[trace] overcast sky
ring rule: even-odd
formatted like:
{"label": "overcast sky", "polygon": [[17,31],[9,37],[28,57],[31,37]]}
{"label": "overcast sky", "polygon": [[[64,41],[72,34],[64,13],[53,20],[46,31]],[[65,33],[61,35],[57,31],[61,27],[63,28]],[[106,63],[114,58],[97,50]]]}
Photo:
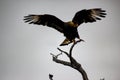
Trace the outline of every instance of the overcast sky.
{"label": "overcast sky", "polygon": [[[50,73],[54,75],[54,80],[82,80],[81,74],[75,70],[73,69],[60,64],[58,64],[52,61],[52,57],[50,53],[58,54],[60,52],[57,50],[57,46],[58,47],[67,51],[69,50],[69,46],[61,47],[59,47],[59,44],[63,41],[65,37],[60,33],[53,29],[45,26],[32,25],[24,23],[23,18],[23,16],[25,16],[29,14],[50,14],[55,15],[59,18],[64,21],[70,21],[73,17],[76,12],[83,9],[97,8],[101,8],[107,11],[107,17],[103,19],[100,21],[93,23],[82,24],[78,29],[81,38],[85,40],[85,42],[82,42],[78,44],[74,47],[73,54],[74,58],[79,62],[80,62],[83,67],[87,73],[88,75],[89,80],[98,80],[103,77],[107,80],[120,80],[120,25],[120,1],[118,0],[0,0],[0,80],[49,80],[48,75]],[[68,60],[66,56],[62,55],[60,59]]]}

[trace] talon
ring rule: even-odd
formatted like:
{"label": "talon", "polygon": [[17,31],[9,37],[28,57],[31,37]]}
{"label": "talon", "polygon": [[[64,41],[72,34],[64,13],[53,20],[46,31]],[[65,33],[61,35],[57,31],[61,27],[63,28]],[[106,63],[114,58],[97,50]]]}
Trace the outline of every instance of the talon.
{"label": "talon", "polygon": [[83,39],[80,39],[80,41],[85,42]]}

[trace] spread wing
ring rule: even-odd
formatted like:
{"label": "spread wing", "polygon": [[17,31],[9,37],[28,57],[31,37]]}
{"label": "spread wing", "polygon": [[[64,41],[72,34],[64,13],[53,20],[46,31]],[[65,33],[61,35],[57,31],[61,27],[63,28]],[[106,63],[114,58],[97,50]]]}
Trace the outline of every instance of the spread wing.
{"label": "spread wing", "polygon": [[52,15],[46,14],[42,15],[32,15],[24,16],[24,21],[29,23],[30,24],[45,25],[43,26],[48,25],[46,26],[51,27],[59,31],[59,32],[63,32],[64,24],[65,23],[56,17]]}
{"label": "spread wing", "polygon": [[77,12],[74,17],[72,21],[73,22],[78,25],[77,28],[80,24],[85,23],[92,22],[90,23],[95,22],[98,20],[101,20],[101,18],[104,18],[106,14],[104,9],[103,11],[101,8],[96,8],[92,9],[85,10],[87,9],[85,9]]}

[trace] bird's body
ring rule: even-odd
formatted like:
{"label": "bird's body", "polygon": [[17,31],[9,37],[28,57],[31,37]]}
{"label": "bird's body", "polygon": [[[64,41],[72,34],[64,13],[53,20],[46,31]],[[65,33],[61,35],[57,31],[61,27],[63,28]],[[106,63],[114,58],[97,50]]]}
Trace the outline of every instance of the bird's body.
{"label": "bird's body", "polygon": [[63,33],[66,38],[62,43],[61,46],[68,44],[75,41],[75,37],[76,38],[80,39],[77,29],[77,27],[75,27],[75,25],[70,21],[71,22],[67,22],[63,25],[66,26],[63,28],[65,28],[63,32]]}
{"label": "bird's body", "polygon": [[60,45],[62,46],[67,45],[73,42],[75,42],[76,37],[77,38],[80,39],[80,37],[77,30],[78,26],[83,23],[92,22],[96,22],[96,20],[101,20],[100,16],[101,17],[102,17],[104,18],[106,14],[105,11],[100,8],[96,8],[92,9],[85,10],[87,9],[85,9],[77,12],[73,18],[72,21],[66,22],[64,22],[55,16],[53,15],[48,14],[40,15],[31,15],[25,16],[25,22],[29,22],[29,24],[34,24],[46,26],[51,27],[57,30],[62,33],[63,33],[66,38]]}

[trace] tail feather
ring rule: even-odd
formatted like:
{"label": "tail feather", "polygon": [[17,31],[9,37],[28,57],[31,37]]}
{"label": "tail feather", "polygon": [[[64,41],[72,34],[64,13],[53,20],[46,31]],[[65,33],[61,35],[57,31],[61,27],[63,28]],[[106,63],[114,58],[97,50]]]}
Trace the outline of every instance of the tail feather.
{"label": "tail feather", "polygon": [[[71,42],[70,40],[66,38],[60,45],[60,46],[64,46],[67,45],[71,43],[75,43],[76,42],[74,38]],[[85,42],[83,39],[79,39],[80,41]]]}
{"label": "tail feather", "polygon": [[60,46],[64,46],[69,44],[73,42],[74,41],[70,41],[70,40],[66,38],[60,45]]}

